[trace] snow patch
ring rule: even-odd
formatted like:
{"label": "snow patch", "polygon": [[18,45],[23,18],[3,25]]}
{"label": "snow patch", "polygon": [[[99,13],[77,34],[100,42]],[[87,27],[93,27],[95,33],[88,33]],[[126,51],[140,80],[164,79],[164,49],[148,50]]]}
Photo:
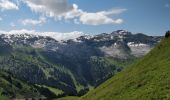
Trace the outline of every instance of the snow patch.
{"label": "snow patch", "polygon": [[130,47],[137,47],[148,46],[147,44],[139,43],[129,42],[126,44]]}
{"label": "snow patch", "polygon": [[[4,31],[0,31],[0,34],[15,35],[19,37],[22,35],[27,34],[37,36],[41,36],[50,37],[58,41],[64,40],[75,39],[81,36],[86,35],[82,32],[79,32],[77,31],[65,33],[55,32],[37,32],[34,30],[29,30],[24,29],[20,30],[13,30],[8,32]],[[25,38],[28,38],[26,35]],[[10,38],[10,36],[7,37]]]}

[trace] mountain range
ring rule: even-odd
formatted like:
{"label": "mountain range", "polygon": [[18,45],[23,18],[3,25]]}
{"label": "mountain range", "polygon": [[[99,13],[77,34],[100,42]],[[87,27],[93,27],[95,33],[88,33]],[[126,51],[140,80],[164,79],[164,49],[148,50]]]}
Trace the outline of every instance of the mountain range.
{"label": "mountain range", "polygon": [[[123,30],[118,30],[111,33],[104,33],[92,36],[88,35],[84,35],[79,37],[75,39],[71,39],[59,41],[52,37],[48,36],[35,35],[26,33],[20,34],[0,34],[0,69],[6,72],[1,72],[3,77],[3,82],[6,86],[5,82],[7,81],[7,85],[16,86],[15,91],[17,91],[17,85],[10,81],[5,78],[7,76],[11,78],[15,83],[15,79],[20,84],[27,85],[29,88],[27,91],[30,91],[36,90],[36,95],[31,95],[26,97],[27,94],[23,94],[19,92],[17,93],[8,91],[10,86],[6,89],[5,87],[0,87],[1,93],[8,97],[13,98],[36,98],[39,94],[39,97],[46,98],[50,97],[55,98],[66,96],[68,95],[73,96],[81,96],[99,85],[119,72],[120,72],[126,67],[136,62],[137,59],[141,59],[145,55],[160,42],[163,37],[159,36],[148,36],[144,34],[140,33],[134,34],[130,32]],[[42,91],[46,91],[50,94],[47,95],[43,94]],[[32,86],[33,90],[29,90]],[[4,78],[4,74],[6,75]]]}

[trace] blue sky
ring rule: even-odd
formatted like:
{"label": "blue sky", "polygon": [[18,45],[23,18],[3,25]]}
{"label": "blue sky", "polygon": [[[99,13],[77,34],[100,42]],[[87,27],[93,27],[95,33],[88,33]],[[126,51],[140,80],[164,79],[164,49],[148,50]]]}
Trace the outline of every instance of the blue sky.
{"label": "blue sky", "polygon": [[90,34],[97,34],[105,32],[109,33],[115,30],[124,29],[133,32],[141,32],[150,35],[164,35],[165,31],[170,30],[170,0],[0,0],[0,30],[6,31],[26,29],[29,30],[35,30],[41,32],[68,32],[79,31]]}

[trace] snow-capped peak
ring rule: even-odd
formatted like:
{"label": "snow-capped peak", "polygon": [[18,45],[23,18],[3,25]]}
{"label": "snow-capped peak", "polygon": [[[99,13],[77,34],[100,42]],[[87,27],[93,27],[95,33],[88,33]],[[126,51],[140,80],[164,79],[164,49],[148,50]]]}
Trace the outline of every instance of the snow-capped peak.
{"label": "snow-capped peak", "polygon": [[110,34],[117,35],[126,35],[131,34],[131,33],[125,30],[118,30],[113,32]]}
{"label": "snow-capped peak", "polygon": [[37,32],[33,30],[27,30],[24,29],[20,30],[13,30],[8,32],[4,31],[0,31],[0,34],[4,34],[9,36],[10,35],[15,35],[15,37],[24,36],[29,36],[27,35],[34,36],[39,36],[50,37],[58,41],[64,40],[75,39],[79,37],[84,35],[84,33],[82,32],[75,31],[66,33],[54,32]]}

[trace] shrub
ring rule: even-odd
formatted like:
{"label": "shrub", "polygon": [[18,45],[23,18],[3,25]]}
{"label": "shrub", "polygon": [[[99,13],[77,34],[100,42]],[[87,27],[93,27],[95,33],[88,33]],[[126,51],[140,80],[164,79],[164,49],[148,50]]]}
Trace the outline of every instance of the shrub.
{"label": "shrub", "polygon": [[167,31],[165,34],[165,38],[169,38],[170,36],[170,31]]}

